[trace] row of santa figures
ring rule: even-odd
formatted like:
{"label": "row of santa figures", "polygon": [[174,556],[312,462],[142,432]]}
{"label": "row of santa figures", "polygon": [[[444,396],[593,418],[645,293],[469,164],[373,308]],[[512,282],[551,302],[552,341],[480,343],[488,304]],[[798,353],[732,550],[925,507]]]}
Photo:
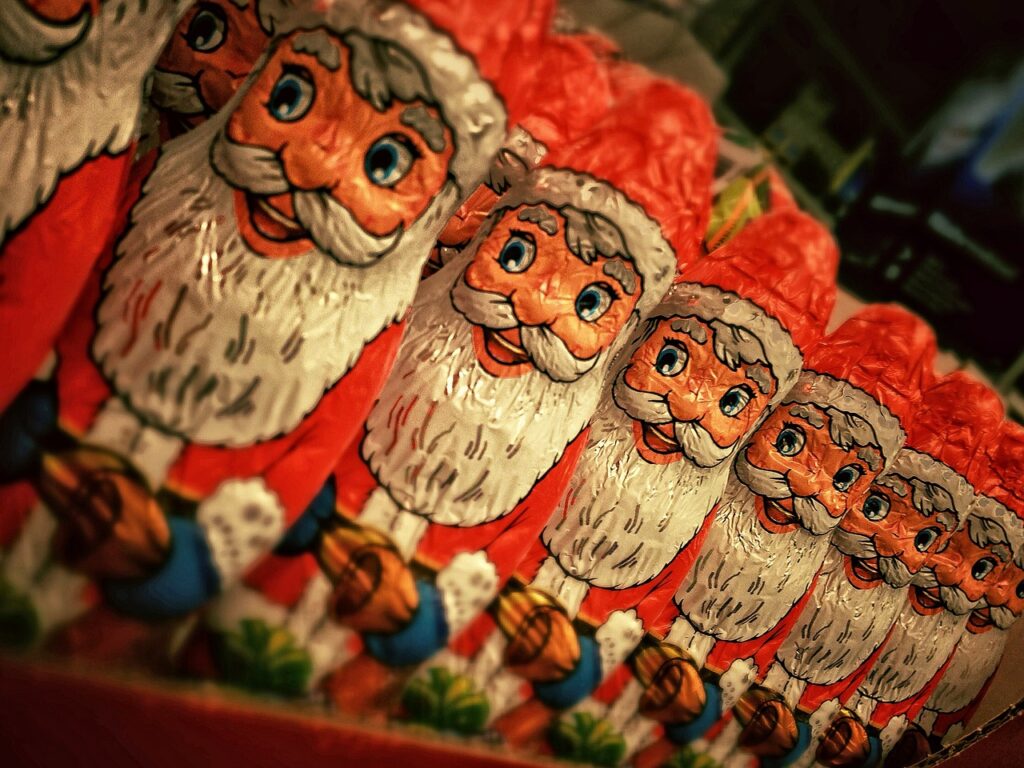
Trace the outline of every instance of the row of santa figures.
{"label": "row of santa figures", "polygon": [[769,168],[714,182],[719,133],[708,108],[693,92],[624,61],[606,38],[557,28],[552,0],[151,0],[144,2],[0,0],[1,139],[0,320],[8,351],[0,378],[0,639],[121,661],[166,642],[178,670],[280,695],[315,695],[337,710],[367,717],[395,717],[595,764],[866,767],[909,764],[964,728],[998,664],[1008,629],[1024,608],[1024,431],[1005,420],[998,396],[965,373],[935,374],[936,341],[926,324],[900,307],[871,305],[828,333],[839,253],[826,229],[801,211]]}

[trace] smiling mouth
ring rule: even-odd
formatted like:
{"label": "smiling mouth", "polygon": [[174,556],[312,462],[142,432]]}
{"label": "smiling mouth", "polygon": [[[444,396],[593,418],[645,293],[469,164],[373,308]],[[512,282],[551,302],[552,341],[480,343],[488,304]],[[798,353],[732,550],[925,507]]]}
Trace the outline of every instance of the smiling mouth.
{"label": "smiling mouth", "polygon": [[[774,524],[781,526],[791,525],[799,523],[799,518],[792,509],[785,509],[778,500],[764,499],[764,514]],[[788,503],[792,504],[791,499]]]}
{"label": "smiling mouth", "polygon": [[968,621],[968,625],[971,630],[978,632],[983,631],[994,625],[994,623],[991,617],[990,609],[986,607],[974,610],[970,614]]}
{"label": "smiling mouth", "polygon": [[669,454],[681,451],[681,447],[675,437],[672,422],[658,425],[642,422],[641,426],[643,443],[652,451],[659,454]]}
{"label": "smiling mouth", "polygon": [[530,359],[525,350],[521,345],[521,338],[518,328],[501,331],[488,328],[483,328],[484,347],[490,357],[500,364],[510,366],[528,363]]}
{"label": "smiling mouth", "polygon": [[938,587],[926,588],[914,585],[911,589],[911,601],[918,612],[924,615],[929,615],[937,613],[944,608],[939,592]]}
{"label": "smiling mouth", "polygon": [[279,209],[270,202],[270,198],[246,192],[245,199],[249,212],[250,222],[258,234],[269,240],[279,242],[288,242],[308,238],[310,233],[296,220]]}
{"label": "smiling mouth", "polygon": [[866,582],[880,581],[881,577],[878,556],[866,559],[851,557],[851,569],[858,578]]}

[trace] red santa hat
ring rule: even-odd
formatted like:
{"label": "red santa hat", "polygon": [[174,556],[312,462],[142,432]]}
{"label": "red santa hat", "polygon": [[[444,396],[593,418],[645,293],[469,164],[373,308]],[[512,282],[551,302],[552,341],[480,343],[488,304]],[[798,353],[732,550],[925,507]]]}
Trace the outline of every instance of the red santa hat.
{"label": "red santa hat", "polygon": [[539,42],[544,40],[552,26],[556,7],[555,0],[448,0],[404,0],[455,39],[461,48],[476,59],[481,75],[497,85],[504,74],[518,60],[529,59]]}
{"label": "red santa hat", "polygon": [[589,130],[611,108],[613,100],[608,70],[589,47],[575,37],[553,35],[518,42],[512,48],[517,55],[509,55],[495,84],[506,105],[510,134],[496,157],[486,180],[460,207],[438,238],[443,245],[464,245],[494,206],[498,196],[538,164],[550,148],[561,148]]}
{"label": "red santa hat", "polygon": [[990,388],[963,372],[958,371],[942,377],[925,390],[909,428],[905,447],[898,456],[891,471],[905,478],[913,478],[936,486],[949,495],[952,509],[939,509],[936,514],[953,516],[946,523],[958,529],[967,518],[975,498],[974,489],[987,474],[976,459],[992,441],[1001,424],[1003,409],[999,398]]}
{"label": "red santa hat", "polygon": [[689,267],[654,311],[655,316],[693,315],[708,322],[723,322],[732,328],[752,335],[757,357],[766,361],[779,382],[772,404],[779,402],[797,380],[801,366],[801,350],[810,346],[823,334],[835,302],[838,250],[827,229],[811,217],[795,209],[773,212],[757,219],[724,246]]}
{"label": "red santa hat", "polygon": [[1009,535],[1014,560],[1018,566],[1024,568],[1024,427],[1007,419],[1001,423],[980,459],[979,473],[984,473],[984,477],[979,479],[979,490],[987,500],[997,502],[1008,514],[1012,513],[1017,519],[1004,521],[1004,527]]}
{"label": "red santa hat", "polygon": [[805,356],[804,370],[786,401],[809,402],[846,413],[851,428],[869,430],[871,442],[881,450],[886,469],[890,468],[905,440],[905,430],[910,424],[923,392],[933,381],[932,367],[936,351],[936,341],[931,328],[920,318],[899,306],[876,304],[863,309],[811,348]]}

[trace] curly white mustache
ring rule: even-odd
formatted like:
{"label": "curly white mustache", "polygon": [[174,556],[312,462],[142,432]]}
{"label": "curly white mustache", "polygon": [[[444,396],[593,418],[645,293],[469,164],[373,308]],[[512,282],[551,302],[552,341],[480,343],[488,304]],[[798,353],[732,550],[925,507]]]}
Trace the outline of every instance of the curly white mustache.
{"label": "curly white mustache", "polygon": [[1010,609],[1005,606],[990,606],[990,617],[995,625],[1000,629],[1005,630],[1009,629],[1016,621],[1017,617]]}
{"label": "curly white mustache", "polygon": [[151,95],[151,100],[158,108],[182,115],[205,115],[208,111],[202,100],[196,83],[193,78],[185,74],[158,69],[154,69],[152,75],[153,79]]}
{"label": "curly white mustache", "polygon": [[278,156],[267,148],[235,143],[222,131],[216,134],[210,149],[210,164],[232,187],[261,196],[277,195],[292,192],[295,216],[306,230],[317,247],[342,265],[359,267],[372,265],[395,249],[404,234],[401,224],[390,233],[380,236],[371,235],[359,225],[350,211],[325,192],[294,189],[288,180]]}
{"label": "curly white mustache", "polygon": [[854,558],[867,560],[876,557],[880,574],[887,584],[895,588],[903,588],[910,584],[914,575],[902,560],[897,557],[878,555],[873,538],[865,535],[847,531],[838,526],[832,533],[832,544],[844,554]]}
{"label": "curly white mustache", "polygon": [[940,599],[944,607],[953,614],[962,616],[983,605],[983,600],[971,601],[964,591],[956,586],[948,586],[940,584],[933,568],[925,566],[913,577],[913,583],[917,586],[927,589],[933,589],[937,588]]}
{"label": "curly white mustache", "polygon": [[579,359],[571,353],[565,343],[548,326],[529,326],[521,324],[508,297],[501,294],[475,289],[468,285],[463,274],[456,281],[451,290],[452,304],[470,323],[494,330],[503,330],[519,327],[523,349],[536,367],[555,381],[565,383],[576,381],[595,367],[601,356],[601,352],[588,359]]}
{"label": "curly white mustache", "polygon": [[802,526],[815,535],[824,535],[832,532],[839,521],[830,515],[828,509],[816,498],[794,495],[784,475],[776,471],[764,469],[751,464],[747,458],[747,452],[743,449],[736,458],[734,468],[736,476],[742,484],[755,494],[770,500],[792,499],[794,511]]}
{"label": "curly white mustache", "polygon": [[737,441],[723,447],[717,444],[710,433],[696,421],[678,421],[673,418],[665,396],[635,389],[625,381],[626,366],[617,375],[613,386],[612,395],[617,406],[633,419],[650,424],[673,424],[674,436],[686,458],[700,468],[711,468],[719,465],[734,454]]}
{"label": "curly white mustache", "polygon": [[83,14],[67,23],[53,23],[41,18],[21,0],[0,4],[0,53],[14,59],[36,63],[43,63],[53,59],[83,38],[93,18],[91,14]]}

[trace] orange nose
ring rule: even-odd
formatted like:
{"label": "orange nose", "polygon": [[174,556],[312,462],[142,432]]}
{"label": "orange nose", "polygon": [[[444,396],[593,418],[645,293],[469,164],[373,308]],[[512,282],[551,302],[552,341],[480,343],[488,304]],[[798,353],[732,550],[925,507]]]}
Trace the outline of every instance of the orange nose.
{"label": "orange nose", "polygon": [[560,306],[549,297],[550,291],[548,285],[543,285],[537,288],[529,288],[514,291],[510,297],[513,308],[517,317],[523,325],[532,326],[550,326],[558,319],[560,314],[570,310]]}
{"label": "orange nose", "polygon": [[285,144],[279,152],[286,176],[291,184],[297,188],[309,191],[332,191],[339,181],[338,157],[341,150],[336,127],[328,131],[327,135],[318,135],[316,142],[299,138]]}
{"label": "orange nose", "polygon": [[882,532],[878,532],[875,536],[875,546],[878,554],[884,557],[897,557],[902,554],[903,549],[900,545],[900,543],[895,537],[890,534]]}
{"label": "orange nose", "polygon": [[946,573],[954,572],[961,563],[963,559],[955,552],[949,549],[933,554],[929,559],[927,564],[935,570],[937,574],[941,572]]}

